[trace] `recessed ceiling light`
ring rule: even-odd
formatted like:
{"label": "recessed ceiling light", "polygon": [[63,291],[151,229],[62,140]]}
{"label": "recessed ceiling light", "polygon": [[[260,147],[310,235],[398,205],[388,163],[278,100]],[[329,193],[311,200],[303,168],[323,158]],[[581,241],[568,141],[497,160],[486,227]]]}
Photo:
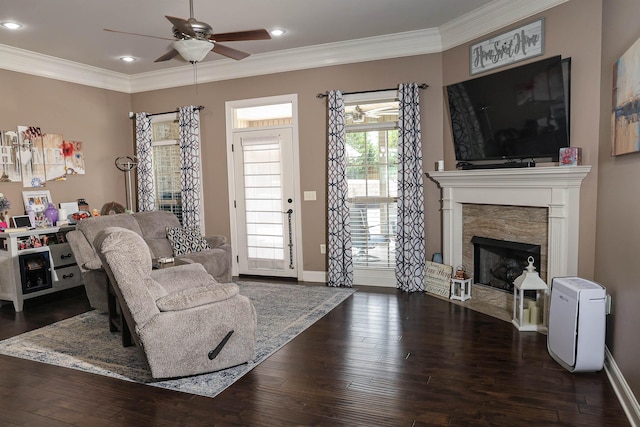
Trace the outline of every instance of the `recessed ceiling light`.
{"label": "recessed ceiling light", "polygon": [[0,24],[2,27],[13,30],[21,28],[23,26],[20,24],[15,22],[11,22],[7,21],[0,23]]}
{"label": "recessed ceiling light", "polygon": [[124,57],[120,57],[120,61],[121,60],[125,62],[132,62],[136,60],[137,58],[130,56],[122,56]]}
{"label": "recessed ceiling light", "polygon": [[275,30],[271,30],[270,33],[273,36],[279,36],[283,35],[286,31],[282,29],[273,29]]}

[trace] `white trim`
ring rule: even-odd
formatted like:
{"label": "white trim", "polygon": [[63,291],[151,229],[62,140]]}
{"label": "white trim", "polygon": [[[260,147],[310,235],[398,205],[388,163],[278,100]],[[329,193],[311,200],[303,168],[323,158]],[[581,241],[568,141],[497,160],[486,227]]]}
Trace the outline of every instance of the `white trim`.
{"label": "white trim", "polygon": [[[566,2],[567,0],[495,0],[490,3],[439,27],[293,49],[254,55],[241,61],[226,59],[198,64],[198,82],[202,83],[297,70],[441,52],[459,45]],[[164,70],[128,75],[82,64],[5,45],[0,45],[0,68],[12,71],[116,91],[130,93],[192,85],[194,80],[191,65],[170,68]]]}
{"label": "white trim", "polygon": [[0,68],[7,70],[58,80],[127,93],[132,93],[131,86],[131,76],[54,57],[0,44]]}
{"label": "white trim", "polygon": [[635,396],[618,367],[609,349],[605,345],[605,360],[604,369],[615,392],[626,414],[631,425],[635,427],[640,425],[640,406]]}
{"label": "white trim", "polygon": [[354,266],[354,278],[353,285],[361,285],[396,288],[397,282],[394,269],[359,269]]}
{"label": "white trim", "polygon": [[477,9],[438,27],[442,40],[442,51],[458,46],[480,37],[508,26],[566,2],[570,0],[495,0],[482,7]]}
{"label": "white trim", "polygon": [[301,276],[301,280],[305,282],[324,283],[328,283],[328,275],[326,271],[303,271]]}
{"label": "white trim", "polygon": [[591,166],[555,166],[546,167],[428,172],[427,175],[439,185],[442,191],[442,205],[443,251],[444,265],[462,265],[463,251],[462,231],[463,217],[463,203],[548,207],[548,233],[547,277],[560,277],[578,275],[579,225],[580,189],[582,181],[591,170]]}
{"label": "white trim", "polygon": [[236,261],[238,254],[238,245],[236,211],[234,204],[236,191],[234,158],[232,148],[234,140],[234,132],[265,130],[270,129],[270,127],[239,129],[234,129],[234,109],[275,104],[292,103],[292,124],[288,126],[277,126],[282,128],[286,127],[292,129],[292,141],[293,159],[294,191],[296,198],[294,202],[294,210],[296,226],[294,247],[296,251],[295,255],[297,276],[299,280],[304,274],[302,270],[303,262],[302,237],[302,218],[301,214],[302,204],[302,194],[300,188],[300,182],[298,116],[298,97],[296,93],[276,96],[230,101],[225,102],[226,132],[226,146],[227,160],[230,227],[230,236],[232,251],[232,276],[239,276],[238,265]]}

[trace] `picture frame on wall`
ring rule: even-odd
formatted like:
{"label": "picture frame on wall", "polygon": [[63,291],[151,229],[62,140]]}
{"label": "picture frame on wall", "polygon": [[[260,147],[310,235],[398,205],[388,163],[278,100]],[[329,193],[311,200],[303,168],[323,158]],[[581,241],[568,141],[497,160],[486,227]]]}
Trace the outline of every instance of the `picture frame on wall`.
{"label": "picture frame on wall", "polygon": [[473,75],[544,54],[544,19],[541,18],[525,25],[474,44],[469,46],[470,62],[470,75]]}
{"label": "picture frame on wall", "polygon": [[49,203],[53,203],[49,190],[36,190],[32,191],[22,191],[25,210],[26,213],[27,207],[31,205],[32,209],[36,214],[41,213],[47,208]]}
{"label": "picture frame on wall", "polygon": [[640,37],[629,48],[616,62],[613,69],[613,100],[611,120],[612,128],[611,155],[616,156],[640,151],[640,115],[640,63],[638,59],[640,55]]}

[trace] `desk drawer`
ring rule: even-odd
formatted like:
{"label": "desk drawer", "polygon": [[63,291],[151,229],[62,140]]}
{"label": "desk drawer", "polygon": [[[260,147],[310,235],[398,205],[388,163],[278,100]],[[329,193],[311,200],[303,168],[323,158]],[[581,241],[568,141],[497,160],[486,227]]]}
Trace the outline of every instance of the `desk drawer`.
{"label": "desk drawer", "polygon": [[59,267],[67,265],[71,265],[76,264],[75,256],[74,255],[69,244],[65,243],[63,244],[58,244],[49,246],[50,251],[52,260],[55,267]]}
{"label": "desk drawer", "polygon": [[57,281],[54,286],[57,288],[65,288],[70,287],[81,284],[82,280],[80,271],[77,265],[70,266],[61,268],[54,269],[57,276]]}

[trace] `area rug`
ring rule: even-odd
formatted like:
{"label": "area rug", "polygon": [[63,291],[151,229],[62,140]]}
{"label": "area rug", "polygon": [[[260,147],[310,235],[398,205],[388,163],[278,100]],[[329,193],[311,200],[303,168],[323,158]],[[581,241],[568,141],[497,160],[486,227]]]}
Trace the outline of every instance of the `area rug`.
{"label": "area rug", "polygon": [[171,380],[156,381],[152,379],[141,352],[135,347],[122,347],[120,334],[109,332],[107,313],[91,311],[0,342],[0,354],[22,358],[169,389],[210,397],[214,397],[322,317],[356,291],[351,289],[285,284],[238,282],[240,293],[250,298],[257,311],[257,342],[255,359],[246,364],[213,373]]}

